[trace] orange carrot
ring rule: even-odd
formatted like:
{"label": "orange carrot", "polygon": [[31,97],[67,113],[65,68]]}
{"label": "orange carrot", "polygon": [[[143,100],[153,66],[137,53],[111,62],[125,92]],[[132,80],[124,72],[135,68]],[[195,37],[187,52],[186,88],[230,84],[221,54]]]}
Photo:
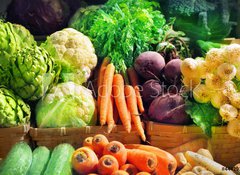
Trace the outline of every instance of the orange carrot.
{"label": "orange carrot", "polygon": [[152,175],[150,173],[146,172],[140,172],[135,175]]}
{"label": "orange carrot", "polygon": [[157,175],[162,175],[160,174],[168,175],[172,175],[175,173],[177,166],[177,162],[173,155],[165,151],[153,146],[138,144],[125,144],[125,147],[128,149],[138,149],[150,152],[156,155],[158,160],[158,165],[155,171],[153,172]]}
{"label": "orange carrot", "polygon": [[157,156],[154,154],[150,152],[138,149],[128,149],[127,152],[127,161],[132,164],[136,166],[140,171],[151,172],[153,172],[156,168],[158,164]]}
{"label": "orange carrot", "polygon": [[104,175],[110,175],[114,172],[118,170],[119,168],[118,162],[116,158],[110,155],[105,155],[101,157],[98,164],[98,173]]}
{"label": "orange carrot", "polygon": [[129,85],[126,85],[124,90],[126,98],[128,110],[130,111],[131,119],[133,122],[139,135],[140,135],[143,141],[146,141],[146,137],[144,131],[141,121],[140,117],[139,116],[137,104],[136,95],[133,87]]}
{"label": "orange carrot", "polygon": [[107,65],[106,70],[104,76],[102,91],[102,93],[100,97],[100,124],[101,126],[105,124],[106,124],[108,109],[108,108],[110,97],[112,93],[112,87],[113,79],[115,68],[113,64],[111,63]]}
{"label": "orange carrot", "polygon": [[113,115],[113,96],[111,96],[109,101],[108,112],[107,119],[108,129],[108,133],[112,133],[111,132],[115,125],[115,123]]}
{"label": "orange carrot", "polygon": [[87,147],[81,147],[74,152],[72,156],[72,165],[75,171],[79,173],[80,174],[85,174],[92,173],[96,172],[98,163],[98,159],[94,151]]}
{"label": "orange carrot", "polygon": [[83,142],[83,146],[89,147],[89,148],[93,149],[93,147],[92,143],[93,137],[89,137],[85,138]]}
{"label": "orange carrot", "polygon": [[112,175],[129,175],[129,173],[125,171],[121,170],[118,170],[114,172],[113,171]]}
{"label": "orange carrot", "polygon": [[120,118],[125,129],[129,134],[131,130],[131,119],[129,115],[128,116],[128,111],[126,102],[124,92],[124,81],[122,75],[118,74],[115,74],[113,80],[113,93],[115,101],[118,111]]}
{"label": "orange carrot", "polygon": [[121,166],[125,164],[127,159],[127,151],[125,147],[121,142],[117,141],[113,141],[111,142],[105,146],[105,147],[103,151],[103,155],[110,155],[114,156],[118,161],[120,167]]}
{"label": "orange carrot", "polygon": [[126,164],[122,166],[121,165],[120,170],[123,170],[129,173],[129,175],[136,175],[138,173],[138,169],[136,168],[137,167],[132,164]]}
{"label": "orange carrot", "polygon": [[98,74],[98,82],[97,80],[98,94],[97,105],[99,110],[98,111],[100,114],[100,104],[102,93],[102,88],[104,76],[107,65],[110,63],[110,59],[107,57],[104,58],[99,71]]}
{"label": "orange carrot", "polygon": [[140,90],[138,86],[139,85],[139,81],[138,76],[134,68],[128,68],[127,71],[131,84],[134,88],[136,95],[138,107],[141,113],[143,113],[145,111],[144,108],[142,98],[140,92]]}
{"label": "orange carrot", "polygon": [[102,134],[98,134],[94,136],[93,139],[92,143],[94,152],[96,153],[98,157],[101,157],[103,152],[104,147],[109,143],[108,139]]}

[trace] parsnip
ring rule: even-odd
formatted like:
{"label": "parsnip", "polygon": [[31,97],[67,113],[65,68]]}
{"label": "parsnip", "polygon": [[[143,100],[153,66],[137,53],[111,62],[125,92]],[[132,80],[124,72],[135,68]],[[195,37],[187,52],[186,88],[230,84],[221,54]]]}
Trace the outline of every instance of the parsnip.
{"label": "parsnip", "polygon": [[228,175],[236,175],[233,171],[227,170],[226,170],[227,168],[220,164],[204,156],[197,153],[195,153],[191,151],[187,151],[185,154],[185,156],[188,162],[193,162],[193,163],[204,167],[215,174]]}
{"label": "parsnip", "polygon": [[201,149],[198,150],[197,153],[202,155],[212,160],[214,160],[212,155],[209,150],[201,148]]}
{"label": "parsnip", "polygon": [[177,165],[178,169],[182,169],[187,163],[187,161],[183,153],[181,152],[174,155],[174,156],[177,161]]}
{"label": "parsnip", "polygon": [[177,175],[183,175],[183,174],[192,170],[192,167],[190,163],[188,163],[181,169],[182,170],[178,172]]}
{"label": "parsnip", "polygon": [[205,170],[203,171],[198,175],[214,175],[212,172]]}
{"label": "parsnip", "polygon": [[207,169],[201,166],[196,166],[194,167],[193,167],[192,171],[198,175],[203,171],[205,171]]}
{"label": "parsnip", "polygon": [[190,171],[188,172],[186,172],[181,175],[196,175],[196,174]]}

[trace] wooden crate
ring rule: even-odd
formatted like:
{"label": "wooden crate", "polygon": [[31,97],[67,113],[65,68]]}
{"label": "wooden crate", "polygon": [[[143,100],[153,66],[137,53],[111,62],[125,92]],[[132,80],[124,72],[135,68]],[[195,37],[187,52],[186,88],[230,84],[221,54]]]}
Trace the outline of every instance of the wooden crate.
{"label": "wooden crate", "polygon": [[30,130],[30,125],[22,125],[22,126],[7,128],[0,128],[0,158],[5,158],[8,153],[14,144],[18,143],[16,142],[24,141],[28,143],[30,143],[30,138],[28,134],[29,128]]}
{"label": "wooden crate", "polygon": [[201,128],[194,125],[187,126],[175,125],[163,124],[152,122],[147,122],[146,127],[147,138],[151,145],[158,147],[162,149],[168,149],[176,147],[181,145],[191,140],[199,138],[205,138],[208,143],[207,147],[212,153],[216,161],[228,167],[232,167],[238,163],[240,163],[240,139],[233,137],[228,134],[225,126],[217,127],[212,127],[212,138],[208,138],[202,131]]}
{"label": "wooden crate", "polygon": [[117,125],[112,131],[109,135],[107,132],[107,126],[89,126],[82,128],[64,128],[66,127],[58,128],[31,128],[30,131],[30,136],[37,146],[45,146],[51,149],[61,143],[69,143],[76,148],[80,147],[81,146],[83,141],[86,137],[93,136],[97,134],[104,134],[109,140],[110,141],[115,140],[119,141],[123,143],[141,143],[141,140],[135,128],[133,126],[131,133],[127,133],[123,127],[122,125]]}

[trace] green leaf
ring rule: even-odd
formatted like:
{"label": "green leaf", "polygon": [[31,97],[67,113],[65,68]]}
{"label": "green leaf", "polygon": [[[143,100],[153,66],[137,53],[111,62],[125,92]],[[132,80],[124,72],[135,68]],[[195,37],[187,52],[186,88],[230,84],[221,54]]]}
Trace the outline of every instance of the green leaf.
{"label": "green leaf", "polygon": [[235,78],[231,81],[233,81],[237,87],[238,91],[240,91],[240,81]]}
{"label": "green leaf", "polygon": [[186,101],[186,113],[190,115],[194,122],[197,126],[201,127],[205,134],[209,136],[210,137],[212,136],[211,127],[213,126],[220,125],[221,123],[221,117],[220,117],[218,109],[214,108],[210,103],[198,103],[194,101]]}

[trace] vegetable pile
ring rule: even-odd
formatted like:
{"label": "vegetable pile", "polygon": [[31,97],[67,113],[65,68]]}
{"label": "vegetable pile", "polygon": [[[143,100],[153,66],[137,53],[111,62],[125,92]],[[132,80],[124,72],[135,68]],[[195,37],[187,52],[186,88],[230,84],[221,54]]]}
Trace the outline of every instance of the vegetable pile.
{"label": "vegetable pile", "polygon": [[90,8],[85,10],[80,9],[82,15],[77,14],[80,18],[75,18],[71,22],[70,26],[89,36],[92,40],[97,54],[101,59],[107,56],[111,58],[118,71],[122,71],[125,72],[126,66],[131,67],[136,57],[141,53],[145,51],[154,49],[153,45],[162,40],[165,33],[169,28],[164,17],[159,10],[159,5],[155,2],[144,0],[137,1],[133,0],[110,0],[101,7],[97,8],[88,7]]}

